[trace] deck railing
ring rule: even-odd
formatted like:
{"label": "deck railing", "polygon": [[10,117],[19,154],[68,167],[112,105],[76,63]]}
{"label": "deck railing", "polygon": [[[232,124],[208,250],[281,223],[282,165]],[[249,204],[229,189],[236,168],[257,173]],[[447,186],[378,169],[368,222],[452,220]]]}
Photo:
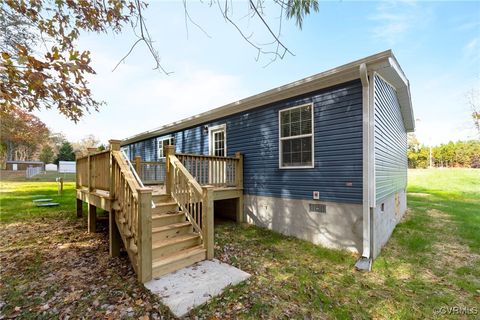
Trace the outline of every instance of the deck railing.
{"label": "deck railing", "polygon": [[166,164],[165,159],[161,159],[161,161],[142,161],[141,156],[135,156],[135,168],[137,172],[144,184],[164,184],[166,176]]}
{"label": "deck railing", "polygon": [[174,153],[174,146],[165,146],[166,160],[166,170],[167,174],[166,183],[166,191],[178,204],[182,212],[184,212],[188,220],[192,223],[194,230],[198,232],[202,239],[203,245],[206,250],[206,255],[207,259],[212,259],[214,255],[213,248],[214,241],[213,236],[214,221],[213,218],[213,186],[202,187],[181,162]]}
{"label": "deck railing", "polygon": [[100,190],[105,191],[109,191],[110,185],[110,150],[105,150],[107,151],[94,152],[82,157],[77,157],[76,162],[76,178],[77,188],[88,188],[89,191]]}
{"label": "deck railing", "polygon": [[112,207],[115,212],[116,223],[128,254],[140,281],[145,282],[151,279],[152,269],[151,213],[152,189],[143,187],[135,177],[126,160],[123,156],[120,151],[112,151],[112,191],[115,197]]}
{"label": "deck railing", "polygon": [[[107,197],[111,201],[110,215],[113,219],[109,222],[116,225],[139,281],[144,282],[151,280],[152,270],[151,214],[152,206],[152,189],[144,187],[127,160],[120,151],[120,141],[111,140],[110,150],[99,152],[91,152],[86,156],[77,157],[76,162],[77,189],[89,195],[103,190],[102,197]],[[109,232],[112,233],[112,225],[110,225]]]}
{"label": "deck railing", "polygon": [[230,187],[243,188],[243,156],[238,152],[235,157],[224,157],[200,155],[188,154],[176,154],[177,157],[196,180],[198,181],[200,185],[210,185],[216,187]]}

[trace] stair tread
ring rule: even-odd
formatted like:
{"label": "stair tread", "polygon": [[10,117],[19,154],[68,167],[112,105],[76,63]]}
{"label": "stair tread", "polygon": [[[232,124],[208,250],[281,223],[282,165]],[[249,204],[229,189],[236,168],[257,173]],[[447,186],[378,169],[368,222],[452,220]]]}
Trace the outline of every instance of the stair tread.
{"label": "stair tread", "polygon": [[157,260],[152,261],[152,268],[161,267],[175,262],[179,260],[185,259],[189,257],[193,256],[197,254],[206,252],[206,248],[205,250],[202,245],[197,245],[197,246],[179,251],[174,253],[174,254],[164,257],[156,259]]}
{"label": "stair tread", "polygon": [[153,241],[152,244],[152,248],[154,249],[163,247],[168,246],[174,244],[178,242],[184,241],[200,237],[198,233],[188,233],[186,234],[181,234],[173,237],[166,240],[161,240]]}
{"label": "stair tread", "polygon": [[184,215],[184,212],[180,211],[178,211],[174,213],[158,213],[152,214],[152,219],[159,219],[168,217]]}
{"label": "stair tread", "polygon": [[185,226],[189,226],[192,224],[188,221],[183,222],[166,225],[166,226],[152,228],[152,233],[157,232],[159,232],[176,228],[187,227]]}
{"label": "stair tread", "polygon": [[156,207],[165,206],[177,205],[177,203],[176,202],[172,200],[173,201],[162,201],[157,203],[156,201],[155,205]]}

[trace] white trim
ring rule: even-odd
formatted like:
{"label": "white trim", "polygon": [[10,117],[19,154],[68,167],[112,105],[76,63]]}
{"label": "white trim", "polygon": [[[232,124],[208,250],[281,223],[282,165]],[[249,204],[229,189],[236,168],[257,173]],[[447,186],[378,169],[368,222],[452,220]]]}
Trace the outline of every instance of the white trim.
{"label": "white trim", "polygon": [[162,152],[163,150],[163,141],[168,140],[170,140],[174,138],[174,136],[172,135],[166,135],[168,136],[164,136],[156,138],[157,144],[157,159],[165,159],[165,156],[162,157],[161,158],[159,153],[160,149],[160,143],[162,143]]}
{"label": "white trim", "polygon": [[[279,160],[279,169],[301,169],[314,168],[314,138],[314,106],[313,102],[309,103],[303,104],[287,108],[281,109],[278,112],[278,125],[279,129],[278,134],[279,140],[278,138]],[[310,166],[282,166],[282,141],[296,139],[305,137],[312,137],[311,155],[311,159],[312,165]],[[311,107],[311,134],[303,134],[294,136],[286,137],[281,137],[281,113],[287,111],[298,108],[306,107],[307,106]]]}
{"label": "white trim", "polygon": [[404,98],[399,100],[407,118],[405,120],[407,129],[413,130],[414,126],[413,121],[413,113],[410,95],[409,85],[391,50],[387,50],[347,64],[329,70],[253,96],[231,103],[191,117],[162,126],[158,128],[135,135],[127,138],[122,141],[122,145],[129,144],[139,141],[159,136],[191,127],[207,123],[211,121],[259,107],[275,102],[280,101],[334,85],[357,79],[359,79],[358,67],[362,64],[367,65],[369,70],[386,71],[385,76],[389,78],[395,78],[402,79],[400,86],[396,86],[397,90],[401,88],[399,96]]}
{"label": "white trim", "polygon": [[370,104],[369,99],[370,85],[367,68],[366,64],[360,64],[359,71],[362,84],[362,129],[362,154],[363,160],[362,173],[362,184],[363,192],[362,211],[363,221],[362,225],[363,231],[363,243],[362,256],[368,259],[371,257],[371,250],[370,246],[371,242],[370,235],[371,228],[370,221],[370,212],[369,199],[370,195],[369,182],[369,172],[370,168],[369,163],[369,150],[370,136],[369,123],[370,115],[369,117]]}
{"label": "white trim", "polygon": [[219,131],[223,131],[224,133],[224,155],[226,158],[227,154],[227,138],[226,125],[224,122],[224,124],[208,127],[208,137],[209,143],[208,141],[209,149],[209,155],[213,155],[212,152],[213,151],[214,151],[213,145],[212,132]]}
{"label": "white trim", "polygon": [[375,161],[375,92],[376,88],[375,83],[375,77],[379,75],[374,71],[370,74],[369,99],[369,149],[369,159],[368,163],[370,168],[369,169],[369,208],[376,208],[376,188]]}

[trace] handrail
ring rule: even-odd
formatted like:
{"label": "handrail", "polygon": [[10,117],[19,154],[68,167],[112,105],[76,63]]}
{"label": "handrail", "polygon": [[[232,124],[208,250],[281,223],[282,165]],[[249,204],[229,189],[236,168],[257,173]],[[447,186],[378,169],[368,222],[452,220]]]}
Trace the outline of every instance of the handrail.
{"label": "handrail", "polygon": [[92,152],[81,156],[77,156],[76,159],[77,160],[87,158],[90,156],[94,156],[99,155],[104,153],[108,153],[111,151],[107,149],[107,150]]}
{"label": "handrail", "polygon": [[[120,150],[121,153],[128,166],[134,177],[142,189],[143,188],[145,187],[143,183],[135,169],[124,150]],[[155,208],[156,206],[154,201],[152,200],[151,202],[152,208]]]}
{"label": "handrail", "polygon": [[[112,154],[114,158],[120,166],[122,174],[125,175],[125,179],[127,183],[131,189],[135,197],[138,197],[137,189],[145,188],[138,181],[134,176],[133,171],[129,170],[128,165],[128,164],[125,160],[121,155],[121,152],[115,151],[113,151]],[[127,168],[122,168],[122,166],[127,167]],[[131,177],[128,176],[130,173]]]}
{"label": "handrail", "polygon": [[224,160],[228,160],[226,159],[235,160],[240,160],[236,157],[228,156],[221,156],[205,155],[199,154],[181,153],[175,153],[176,156],[185,156],[203,158],[215,159]]}
{"label": "handrail", "polygon": [[176,201],[180,208],[185,214],[187,218],[192,224],[194,228],[203,240],[203,234],[201,226],[202,219],[203,195],[203,189],[199,184],[182,164],[175,155],[169,155],[168,159],[169,163],[172,180],[171,193],[172,198]]}
{"label": "handrail", "polygon": [[121,153],[126,161],[130,169],[130,170],[133,174],[135,178],[142,188],[144,187],[144,185],[137,173],[134,167],[126,154],[124,150],[121,150]]}
{"label": "handrail", "polygon": [[126,250],[140,281],[145,282],[151,280],[152,264],[152,260],[151,252],[152,248],[151,239],[151,209],[150,205],[152,193],[152,189],[144,187],[142,183],[135,176],[135,172],[122,152],[118,150],[112,150],[111,173],[112,185],[111,189],[115,199],[112,205],[112,210],[114,211],[115,221]]}

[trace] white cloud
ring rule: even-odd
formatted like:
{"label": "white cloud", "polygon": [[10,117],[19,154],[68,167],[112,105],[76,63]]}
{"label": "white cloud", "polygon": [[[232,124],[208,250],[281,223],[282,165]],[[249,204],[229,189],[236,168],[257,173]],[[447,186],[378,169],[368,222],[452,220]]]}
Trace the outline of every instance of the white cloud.
{"label": "white cloud", "polygon": [[182,76],[178,75],[166,76],[153,71],[149,68],[139,64],[130,63],[122,64],[117,71],[111,72],[112,67],[116,64],[117,60],[104,53],[96,53],[94,58],[97,75],[91,78],[91,88],[96,99],[106,101],[107,105],[102,107],[99,113],[94,112],[85,116],[77,125],[59,115],[56,110],[43,110],[36,113],[54,132],[63,131],[69,140],[76,141],[88,134],[93,134],[105,143],[110,139],[121,139],[219,106],[233,101],[247,94],[241,82],[237,77],[206,69],[199,68],[189,65],[181,66],[187,71],[179,72]]}
{"label": "white cloud", "polygon": [[472,61],[473,62],[474,62],[480,59],[480,39],[477,37],[472,39],[467,43],[463,49],[464,54],[467,59]]}
{"label": "white cloud", "polygon": [[380,2],[374,14],[369,18],[378,23],[372,30],[373,36],[381,40],[385,41],[391,46],[400,41],[405,35],[409,31],[427,18],[428,15],[426,11],[421,11],[414,1],[387,1],[383,2]]}

